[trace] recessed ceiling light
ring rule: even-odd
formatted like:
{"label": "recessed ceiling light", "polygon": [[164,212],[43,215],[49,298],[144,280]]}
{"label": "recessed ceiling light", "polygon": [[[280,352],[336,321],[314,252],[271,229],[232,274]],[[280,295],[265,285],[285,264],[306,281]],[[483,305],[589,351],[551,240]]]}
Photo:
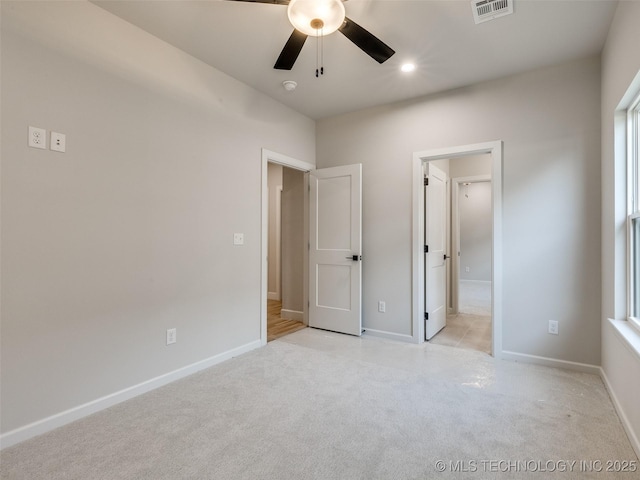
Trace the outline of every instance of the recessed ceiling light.
{"label": "recessed ceiling light", "polygon": [[411,63],[406,63],[401,66],[401,71],[406,73],[411,72],[415,70],[415,65]]}

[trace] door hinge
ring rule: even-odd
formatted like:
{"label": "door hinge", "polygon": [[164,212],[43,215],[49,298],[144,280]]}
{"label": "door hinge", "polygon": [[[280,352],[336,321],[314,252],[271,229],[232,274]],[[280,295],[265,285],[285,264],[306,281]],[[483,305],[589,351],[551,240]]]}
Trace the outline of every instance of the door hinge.
{"label": "door hinge", "polygon": [[428,253],[429,252],[429,248],[428,245],[424,245],[424,253]]}
{"label": "door hinge", "polygon": [[429,320],[429,316],[428,312],[425,312],[424,315],[424,320]]}
{"label": "door hinge", "polygon": [[429,185],[429,181],[428,177],[424,177],[424,186],[428,186]]}

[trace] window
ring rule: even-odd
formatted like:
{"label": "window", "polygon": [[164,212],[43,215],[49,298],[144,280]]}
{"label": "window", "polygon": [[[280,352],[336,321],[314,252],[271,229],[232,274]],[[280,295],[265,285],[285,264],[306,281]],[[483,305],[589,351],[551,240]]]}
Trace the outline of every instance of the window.
{"label": "window", "polygon": [[627,190],[628,206],[627,228],[628,232],[628,264],[629,286],[629,318],[640,330],[640,95],[638,95],[631,105],[627,112],[627,136],[628,186]]}

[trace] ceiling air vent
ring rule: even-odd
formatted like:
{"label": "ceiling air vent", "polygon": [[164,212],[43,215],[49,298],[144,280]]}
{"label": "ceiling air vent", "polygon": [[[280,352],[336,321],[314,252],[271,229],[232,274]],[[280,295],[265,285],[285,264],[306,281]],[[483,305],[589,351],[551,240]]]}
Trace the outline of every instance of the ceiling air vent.
{"label": "ceiling air vent", "polygon": [[471,4],[476,25],[477,24],[492,20],[499,17],[511,14],[513,13],[513,0],[472,0]]}

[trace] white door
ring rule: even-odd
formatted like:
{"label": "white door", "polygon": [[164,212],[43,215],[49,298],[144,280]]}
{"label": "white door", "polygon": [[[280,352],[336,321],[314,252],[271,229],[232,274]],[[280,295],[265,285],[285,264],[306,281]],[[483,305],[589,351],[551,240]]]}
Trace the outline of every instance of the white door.
{"label": "white door", "polygon": [[312,170],[309,177],[310,195],[309,280],[309,326],[359,336],[362,332],[361,297],[361,266],[362,182],[361,178],[362,168],[361,164]]}
{"label": "white door", "polygon": [[447,176],[443,171],[427,162],[425,172],[425,247],[425,339],[429,340],[446,325],[446,194]]}

